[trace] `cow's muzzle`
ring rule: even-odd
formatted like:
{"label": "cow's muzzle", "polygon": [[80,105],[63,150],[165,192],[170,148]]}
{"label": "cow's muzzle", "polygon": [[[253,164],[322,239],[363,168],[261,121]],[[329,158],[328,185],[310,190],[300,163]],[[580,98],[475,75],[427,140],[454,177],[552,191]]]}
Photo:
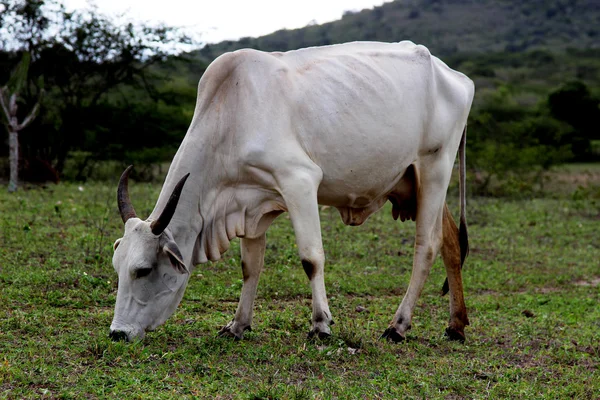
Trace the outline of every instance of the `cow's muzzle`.
{"label": "cow's muzzle", "polygon": [[110,328],[109,338],[114,341],[123,341],[132,342],[136,340],[140,340],[144,338],[146,332],[140,326],[134,325],[127,325],[113,323]]}
{"label": "cow's muzzle", "polygon": [[129,341],[129,339],[127,333],[123,331],[114,330],[111,330],[109,334],[109,338],[113,341],[117,342],[118,341]]}

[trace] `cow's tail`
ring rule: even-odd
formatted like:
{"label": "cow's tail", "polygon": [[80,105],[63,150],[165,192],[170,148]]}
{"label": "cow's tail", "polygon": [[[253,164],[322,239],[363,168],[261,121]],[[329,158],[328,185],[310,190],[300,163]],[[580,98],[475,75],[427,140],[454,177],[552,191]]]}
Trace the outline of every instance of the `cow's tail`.
{"label": "cow's tail", "polygon": [[469,252],[468,233],[466,219],[466,143],[467,125],[465,125],[459,147],[459,179],[460,201],[460,214],[459,235],[459,239],[461,254],[461,269]]}
{"label": "cow's tail", "polygon": [[[459,243],[461,258],[461,270],[469,251],[468,233],[466,219],[466,139],[467,127],[465,123],[459,147],[459,180],[460,202],[460,212],[459,235]],[[449,288],[448,280],[446,277],[442,290],[442,296],[449,292]]]}

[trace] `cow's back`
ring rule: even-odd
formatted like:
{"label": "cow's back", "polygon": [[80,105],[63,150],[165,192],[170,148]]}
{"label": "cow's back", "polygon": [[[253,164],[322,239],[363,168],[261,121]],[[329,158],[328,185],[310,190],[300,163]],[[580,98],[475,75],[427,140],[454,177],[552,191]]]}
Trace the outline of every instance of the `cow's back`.
{"label": "cow's back", "polygon": [[358,42],[297,50],[284,53],[267,53],[248,49],[225,54],[211,64],[201,81],[195,119],[202,119],[203,130],[210,145],[235,148],[244,163],[262,162],[280,166],[282,156],[290,157],[299,152],[308,157],[322,169],[324,175],[318,197],[323,204],[342,205],[349,198],[363,198],[365,202],[383,195],[397,183],[406,168],[429,150],[447,146],[451,141],[455,152],[459,142],[448,134],[465,123],[473,93],[471,81],[431,55],[425,47],[407,41],[398,43]]}
{"label": "cow's back", "polygon": [[320,192],[322,203],[341,205],[328,194],[346,193],[351,198],[375,199],[395,186],[406,168],[422,155],[441,147],[451,145],[456,153],[458,138],[451,137],[450,132],[462,131],[469,109],[473,91],[471,81],[463,75],[449,68],[425,48],[410,42],[388,43],[357,42],[340,45],[298,50],[277,55],[288,67],[287,79],[292,82],[293,91],[287,97],[293,135],[315,163],[320,166],[324,174]]}

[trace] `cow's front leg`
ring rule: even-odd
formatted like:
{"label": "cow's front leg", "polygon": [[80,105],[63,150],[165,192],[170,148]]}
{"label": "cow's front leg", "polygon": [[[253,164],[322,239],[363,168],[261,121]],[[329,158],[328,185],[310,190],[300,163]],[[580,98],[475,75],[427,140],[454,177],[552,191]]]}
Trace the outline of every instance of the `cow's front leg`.
{"label": "cow's front leg", "polygon": [[220,330],[219,336],[232,337],[238,340],[242,339],[245,330],[250,330],[252,321],[253,307],[260,275],[263,269],[264,263],[264,256],[266,240],[266,233],[258,238],[254,239],[241,238],[241,259],[243,278],[243,283],[241,297],[233,320]]}
{"label": "cow's front leg", "polygon": [[298,249],[303,268],[309,279],[312,292],[312,327],[309,333],[309,338],[316,336],[320,338],[331,336],[330,325],[334,324],[328,305],[324,280],[324,264],[325,258],[322,244],[317,197],[317,191],[322,175],[321,171],[316,169],[312,172],[296,173],[279,179],[282,195],[288,209],[295,234]]}

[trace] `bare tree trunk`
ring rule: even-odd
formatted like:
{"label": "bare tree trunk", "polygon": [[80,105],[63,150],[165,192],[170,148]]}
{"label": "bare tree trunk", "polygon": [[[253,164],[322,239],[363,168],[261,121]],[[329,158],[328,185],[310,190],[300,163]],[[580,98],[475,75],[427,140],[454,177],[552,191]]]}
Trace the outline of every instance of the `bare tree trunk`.
{"label": "bare tree trunk", "polygon": [[31,57],[30,53],[24,53],[21,61],[13,72],[7,85],[0,87],[0,110],[4,115],[3,122],[7,129],[9,136],[9,150],[10,176],[8,190],[10,192],[15,192],[18,187],[18,172],[19,152],[18,133],[33,121],[37,114],[40,101],[43,90],[39,93],[40,97],[28,116],[19,124],[17,117],[18,106],[17,101],[20,90],[27,81],[27,74]]}
{"label": "bare tree trunk", "polygon": [[9,152],[10,174],[8,189],[9,192],[15,192],[18,187],[18,167],[19,151],[18,136],[18,132],[11,129],[9,129]]}
{"label": "bare tree trunk", "polygon": [[18,93],[13,93],[8,97],[8,87],[0,87],[0,105],[6,117],[6,125],[9,135],[9,151],[10,177],[8,189],[9,192],[15,192],[18,187],[18,163],[19,155],[18,132],[31,123],[37,114],[39,103],[39,99],[27,117],[19,125],[17,118],[17,101]]}

